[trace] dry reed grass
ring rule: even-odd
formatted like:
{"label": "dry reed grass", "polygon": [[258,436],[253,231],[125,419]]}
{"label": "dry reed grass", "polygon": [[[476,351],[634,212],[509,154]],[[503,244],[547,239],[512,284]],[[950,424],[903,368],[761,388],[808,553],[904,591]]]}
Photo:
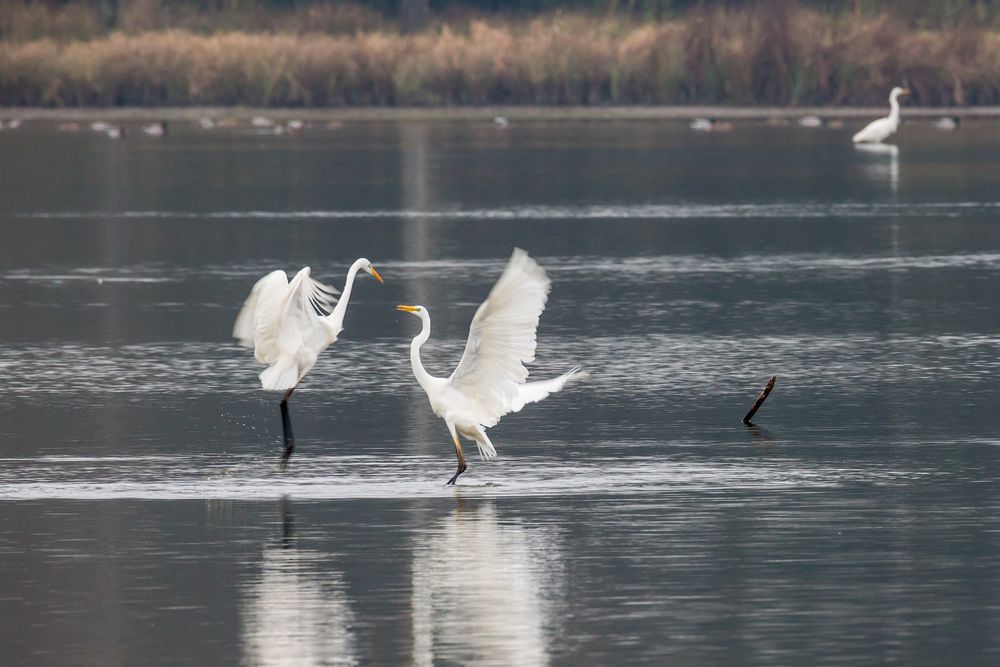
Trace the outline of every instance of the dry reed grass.
{"label": "dry reed grass", "polygon": [[695,11],[675,21],[648,23],[574,15],[554,15],[525,21],[473,20],[410,35],[371,30],[339,35],[235,32],[201,35],[185,30],[154,31],[131,35],[119,32],[84,42],[60,42],[47,39],[0,43],[0,104],[54,106],[154,105],[250,105],[273,106],[561,104],[677,104],[702,103],[797,105],[883,104],[887,90],[899,82],[911,86],[920,104],[1000,104],[1000,33],[968,25],[921,32],[882,16],[861,19],[826,14],[787,4],[770,4],[741,9]]}

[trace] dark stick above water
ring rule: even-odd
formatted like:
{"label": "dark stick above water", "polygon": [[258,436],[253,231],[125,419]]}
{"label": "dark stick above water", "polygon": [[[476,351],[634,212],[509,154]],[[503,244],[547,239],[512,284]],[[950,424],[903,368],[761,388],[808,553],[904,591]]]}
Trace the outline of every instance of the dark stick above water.
{"label": "dark stick above water", "polygon": [[777,379],[777,375],[773,375],[759,394],[754,404],[742,419],[743,423],[747,425],[751,424],[751,419],[762,405],[774,387]]}

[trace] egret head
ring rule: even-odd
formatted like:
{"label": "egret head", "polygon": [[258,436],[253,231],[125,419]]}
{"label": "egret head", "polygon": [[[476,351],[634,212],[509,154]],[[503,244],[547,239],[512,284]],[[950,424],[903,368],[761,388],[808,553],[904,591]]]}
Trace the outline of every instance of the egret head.
{"label": "egret head", "polygon": [[418,305],[414,306],[410,305],[397,305],[396,310],[410,313],[415,315],[421,317],[427,314],[426,308]]}
{"label": "egret head", "polygon": [[372,263],[368,259],[363,259],[362,268],[368,273],[374,277],[378,282],[382,283],[383,279],[376,270]]}
{"label": "egret head", "polygon": [[897,86],[893,88],[890,94],[890,97],[898,97],[902,95],[908,95],[912,92],[909,89]]}

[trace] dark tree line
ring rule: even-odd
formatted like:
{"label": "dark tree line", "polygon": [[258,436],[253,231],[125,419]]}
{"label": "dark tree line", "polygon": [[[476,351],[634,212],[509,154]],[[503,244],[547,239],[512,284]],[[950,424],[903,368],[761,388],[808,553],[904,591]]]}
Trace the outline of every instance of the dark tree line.
{"label": "dark tree line", "polygon": [[[834,13],[868,14],[886,12],[903,19],[929,26],[967,21],[980,23],[996,21],[1000,12],[1000,0],[463,0],[364,0],[353,3],[380,13],[389,18],[407,22],[424,20],[428,17],[463,11],[497,14],[521,15],[562,10],[621,14],[640,19],[664,19],[698,8],[725,7],[730,8],[763,3],[792,2]],[[207,12],[233,12],[253,10],[286,11],[318,5],[345,4],[337,0],[159,0],[162,7],[192,8]],[[4,0],[29,4],[43,4],[51,6],[82,4],[97,8],[112,20],[130,0]]]}

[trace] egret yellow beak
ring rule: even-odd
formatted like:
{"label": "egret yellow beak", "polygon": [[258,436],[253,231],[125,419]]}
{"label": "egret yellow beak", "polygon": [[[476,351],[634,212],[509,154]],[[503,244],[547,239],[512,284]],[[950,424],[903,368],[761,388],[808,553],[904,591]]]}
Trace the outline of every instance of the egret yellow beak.
{"label": "egret yellow beak", "polygon": [[418,312],[418,308],[413,306],[405,305],[397,305],[396,310],[401,311],[413,313]]}
{"label": "egret yellow beak", "polygon": [[379,283],[383,283],[384,282],[382,278],[376,270],[374,266],[372,266],[371,269],[371,274]]}
{"label": "egret yellow beak", "polygon": [[911,94],[911,90],[907,88],[904,88],[900,94],[903,95],[907,95]]}

